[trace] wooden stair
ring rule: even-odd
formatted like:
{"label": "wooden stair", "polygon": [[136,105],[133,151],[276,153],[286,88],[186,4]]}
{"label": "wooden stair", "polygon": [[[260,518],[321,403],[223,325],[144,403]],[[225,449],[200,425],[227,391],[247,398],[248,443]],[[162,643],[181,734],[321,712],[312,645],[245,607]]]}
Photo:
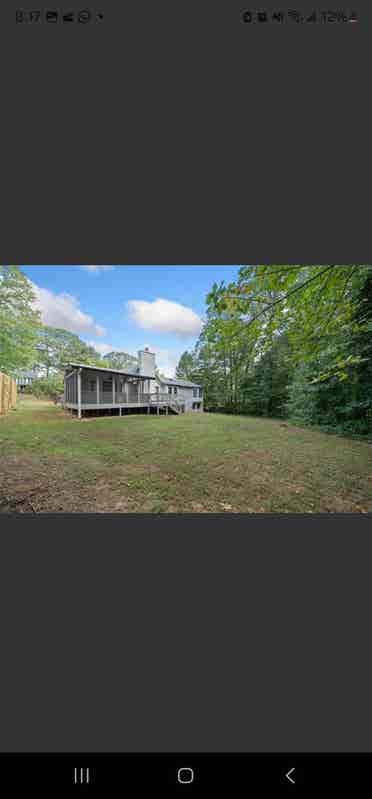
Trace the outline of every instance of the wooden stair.
{"label": "wooden stair", "polygon": [[179,405],[172,402],[170,402],[168,408],[169,406],[169,410],[178,415],[181,413],[181,409]]}
{"label": "wooden stair", "polygon": [[170,412],[179,415],[185,411],[185,406],[183,402],[180,402],[170,398],[170,395],[157,393],[149,395],[149,402],[151,407],[157,407],[159,412],[162,413]]}

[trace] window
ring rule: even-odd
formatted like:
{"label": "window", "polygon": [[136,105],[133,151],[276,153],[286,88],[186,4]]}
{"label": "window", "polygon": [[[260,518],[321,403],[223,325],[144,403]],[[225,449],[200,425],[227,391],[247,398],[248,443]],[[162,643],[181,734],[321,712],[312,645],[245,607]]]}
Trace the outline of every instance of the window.
{"label": "window", "polygon": [[199,388],[199,398],[202,398],[203,394],[203,389],[201,388]]}
{"label": "window", "polygon": [[198,395],[198,390],[199,389],[195,388],[193,390],[193,396],[195,399]]}
{"label": "window", "polygon": [[172,392],[172,388],[170,385],[168,388],[168,392],[171,396]]}
{"label": "window", "polygon": [[177,395],[178,391],[178,388],[176,387],[174,387],[174,395]]}
{"label": "window", "polygon": [[103,381],[103,392],[108,392],[112,391],[112,378],[104,380]]}

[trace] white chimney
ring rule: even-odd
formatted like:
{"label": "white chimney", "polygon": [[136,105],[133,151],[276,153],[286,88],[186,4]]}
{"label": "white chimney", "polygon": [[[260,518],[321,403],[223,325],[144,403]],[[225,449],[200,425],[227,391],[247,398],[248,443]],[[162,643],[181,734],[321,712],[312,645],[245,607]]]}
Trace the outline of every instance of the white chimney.
{"label": "white chimney", "polygon": [[148,348],[144,348],[146,349],[138,351],[139,374],[142,375],[154,378],[155,376],[155,354],[150,352]]}

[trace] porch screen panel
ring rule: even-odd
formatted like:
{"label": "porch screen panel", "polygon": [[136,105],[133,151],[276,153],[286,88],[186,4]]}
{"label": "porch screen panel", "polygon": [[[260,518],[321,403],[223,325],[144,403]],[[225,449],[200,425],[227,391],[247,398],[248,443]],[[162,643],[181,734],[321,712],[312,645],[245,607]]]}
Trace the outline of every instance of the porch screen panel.
{"label": "porch screen panel", "polygon": [[133,403],[138,401],[138,386],[132,383],[128,383],[128,401],[129,403]]}

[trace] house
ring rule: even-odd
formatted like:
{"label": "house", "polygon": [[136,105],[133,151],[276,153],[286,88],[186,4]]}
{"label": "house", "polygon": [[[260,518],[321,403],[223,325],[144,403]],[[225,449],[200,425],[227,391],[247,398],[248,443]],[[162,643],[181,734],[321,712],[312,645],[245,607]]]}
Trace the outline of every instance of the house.
{"label": "house", "polygon": [[33,371],[26,371],[24,372],[20,372],[15,375],[15,380],[17,387],[18,391],[22,393],[25,391],[26,387],[30,386],[39,376],[37,372]]}
{"label": "house", "polygon": [[169,413],[178,414],[188,411],[203,412],[203,387],[189,381],[156,376],[155,355],[147,349],[138,351],[138,366],[132,370],[118,370],[77,363],[70,363],[66,366],[64,385],[64,406],[77,414],[80,419],[84,415],[111,414],[120,415],[131,412],[142,413]]}
{"label": "house", "polygon": [[203,390],[201,386],[190,381],[178,379],[161,378],[163,379],[159,379],[160,389],[165,391],[170,396],[184,400],[186,404],[186,410],[199,411],[203,411]]}

